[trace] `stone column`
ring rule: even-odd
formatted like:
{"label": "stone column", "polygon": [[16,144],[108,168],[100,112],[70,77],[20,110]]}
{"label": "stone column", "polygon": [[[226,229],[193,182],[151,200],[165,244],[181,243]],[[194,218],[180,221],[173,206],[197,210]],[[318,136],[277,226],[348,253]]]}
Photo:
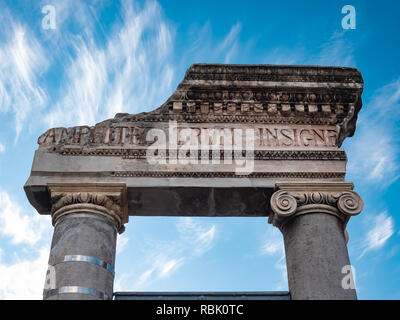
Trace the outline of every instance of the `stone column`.
{"label": "stone column", "polygon": [[363,202],[359,195],[353,191],[353,183],[284,183],[276,185],[278,190],[271,196],[269,222],[278,227],[283,234],[285,247],[289,288],[292,300],[310,299],[314,300],[335,299],[357,299],[356,291],[352,282],[349,286],[346,282],[348,278],[352,281],[350,263],[346,245],[347,239],[346,225],[351,216],[359,214],[363,207]]}
{"label": "stone column", "polygon": [[124,229],[124,225],[128,220],[126,194],[126,186],[119,184],[49,184],[52,203],[52,220],[54,227],[54,231],[49,261],[49,267],[43,294],[43,299],[56,300],[100,300],[112,299],[117,232],[122,233]]}

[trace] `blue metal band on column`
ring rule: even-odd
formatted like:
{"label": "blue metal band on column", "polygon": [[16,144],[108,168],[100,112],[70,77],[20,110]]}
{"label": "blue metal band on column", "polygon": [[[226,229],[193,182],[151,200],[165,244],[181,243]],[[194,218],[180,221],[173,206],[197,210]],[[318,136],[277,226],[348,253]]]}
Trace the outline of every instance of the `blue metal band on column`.
{"label": "blue metal band on column", "polygon": [[45,291],[44,296],[45,299],[58,294],[66,294],[70,293],[79,294],[84,294],[96,297],[97,298],[104,300],[112,300],[110,299],[112,298],[103,292],[90,288],[78,286],[64,286],[59,288],[47,290]]}
{"label": "blue metal band on column", "polygon": [[57,261],[54,265],[61,263],[68,262],[86,262],[97,265],[107,270],[113,274],[114,275],[115,273],[114,268],[108,263],[104,261],[94,257],[83,255],[65,255],[61,260]]}

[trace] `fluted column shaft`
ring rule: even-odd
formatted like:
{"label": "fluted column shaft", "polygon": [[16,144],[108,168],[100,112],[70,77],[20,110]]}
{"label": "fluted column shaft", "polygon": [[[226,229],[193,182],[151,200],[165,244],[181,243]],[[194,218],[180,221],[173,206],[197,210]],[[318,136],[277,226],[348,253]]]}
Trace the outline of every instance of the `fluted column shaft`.
{"label": "fluted column shaft", "polygon": [[355,287],[343,285],[346,274],[349,270],[350,264],[346,243],[346,233],[345,228],[350,216],[361,213],[363,205],[361,198],[356,193],[352,191],[353,185],[348,183],[319,183],[317,184],[278,184],[278,190],[271,198],[271,210],[269,221],[280,229],[284,238],[285,250],[290,294],[293,300],[343,299],[348,300],[357,299]]}
{"label": "fluted column shaft", "polygon": [[103,300],[112,299],[113,293],[114,273],[117,233],[124,231],[124,224],[127,220],[125,187],[120,185],[49,185],[52,199],[52,214],[54,231],[49,261],[49,268],[43,295],[43,299],[56,300],[87,300],[98,299]]}

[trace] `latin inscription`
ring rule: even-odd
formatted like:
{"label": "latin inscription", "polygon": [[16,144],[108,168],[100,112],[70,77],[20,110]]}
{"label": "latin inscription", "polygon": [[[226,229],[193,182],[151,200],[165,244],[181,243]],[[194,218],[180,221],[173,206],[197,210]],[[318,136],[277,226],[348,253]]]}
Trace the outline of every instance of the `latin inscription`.
{"label": "latin inscription", "polygon": [[[54,128],[47,131],[38,138],[38,144],[44,147],[56,145],[99,146],[112,146],[139,147],[150,146],[157,143],[160,138],[160,133],[164,132],[167,141],[175,140],[177,145],[211,146],[217,144],[221,146],[243,144],[249,143],[246,139],[252,139],[251,143],[256,148],[282,148],[297,147],[308,148],[336,147],[337,132],[333,127],[299,126],[260,125],[252,127],[219,127],[183,126],[175,125],[160,128],[132,126],[98,126],[94,127],[82,126],[67,128]],[[252,135],[245,135],[251,130]]]}

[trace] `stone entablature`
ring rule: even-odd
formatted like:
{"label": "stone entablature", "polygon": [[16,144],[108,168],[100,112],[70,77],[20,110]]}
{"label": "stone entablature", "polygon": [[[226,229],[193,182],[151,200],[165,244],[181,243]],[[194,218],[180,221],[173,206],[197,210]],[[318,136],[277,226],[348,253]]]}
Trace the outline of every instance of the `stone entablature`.
{"label": "stone entablature", "polygon": [[[149,188],[166,187],[171,188],[181,195],[181,187],[196,187],[200,183],[202,187],[212,188],[216,185],[227,187],[240,186],[273,189],[276,183],[293,181],[306,182],[321,180],[335,182],[344,182],[347,158],[344,150],[340,146],[344,138],[353,134],[358,112],[361,107],[361,97],[363,82],[360,72],[353,68],[305,66],[239,65],[194,64],[190,67],[177,89],[163,105],[153,111],[134,115],[119,113],[115,117],[92,126],[81,126],[49,129],[38,138],[39,147],[35,154],[31,177],[25,187],[29,199],[39,212],[50,213],[51,204],[47,195],[48,183],[104,182],[125,184],[128,190],[138,190],[144,185]],[[237,174],[238,162],[253,162],[251,169],[241,174]],[[157,145],[161,140],[150,134],[155,130],[165,135],[165,145]],[[149,163],[148,153],[151,148],[158,159],[155,163]],[[141,208],[148,206],[151,200],[140,199]],[[236,145],[244,146],[243,151],[235,152]],[[128,210],[129,214],[136,214],[130,204]],[[235,135],[239,130],[243,135]],[[183,149],[190,146],[190,151]]]}

